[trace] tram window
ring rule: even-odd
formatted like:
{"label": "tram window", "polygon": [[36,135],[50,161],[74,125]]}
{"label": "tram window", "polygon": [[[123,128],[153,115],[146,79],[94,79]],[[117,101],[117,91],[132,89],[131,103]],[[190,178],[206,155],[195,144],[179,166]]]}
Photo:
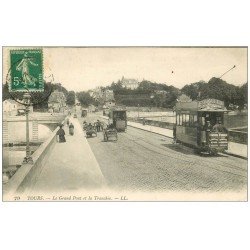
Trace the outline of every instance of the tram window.
{"label": "tram window", "polygon": [[192,115],[190,115],[190,126],[193,126],[194,124],[194,116]]}
{"label": "tram window", "polygon": [[194,123],[197,122],[197,115],[194,115],[193,117]]}
{"label": "tram window", "polygon": [[180,123],[179,119],[180,121],[180,115],[178,115],[180,114],[176,115],[176,124],[179,125]]}
{"label": "tram window", "polygon": [[180,123],[179,125],[183,126],[182,125],[182,115],[180,115],[180,121],[179,119]]}
{"label": "tram window", "polygon": [[186,124],[185,114],[182,114],[182,125],[185,126]]}
{"label": "tram window", "polygon": [[189,114],[186,114],[185,117],[185,125],[188,126],[189,126],[189,123],[190,119],[188,118],[190,118]]}
{"label": "tram window", "polygon": [[189,118],[189,125],[192,126],[193,124],[193,115],[190,115]]}

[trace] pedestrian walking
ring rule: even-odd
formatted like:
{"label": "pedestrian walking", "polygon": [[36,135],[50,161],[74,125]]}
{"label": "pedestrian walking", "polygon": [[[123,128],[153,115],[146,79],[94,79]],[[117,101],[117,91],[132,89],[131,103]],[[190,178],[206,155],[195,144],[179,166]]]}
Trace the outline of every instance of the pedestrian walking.
{"label": "pedestrian walking", "polygon": [[58,130],[56,134],[57,136],[57,142],[62,143],[66,142],[65,136],[65,132],[63,128],[62,129],[63,125],[60,125],[60,129]]}
{"label": "pedestrian walking", "polygon": [[96,125],[97,132],[100,132],[100,122],[101,121],[97,120]]}
{"label": "pedestrian walking", "polygon": [[74,134],[74,125],[71,123],[70,122],[69,129],[69,133],[72,137]]}

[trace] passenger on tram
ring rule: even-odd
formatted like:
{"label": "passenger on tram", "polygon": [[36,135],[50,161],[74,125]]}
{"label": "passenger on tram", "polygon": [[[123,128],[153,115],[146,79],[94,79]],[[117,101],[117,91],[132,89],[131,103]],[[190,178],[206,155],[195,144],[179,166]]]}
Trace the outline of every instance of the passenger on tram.
{"label": "passenger on tram", "polygon": [[209,135],[213,128],[209,120],[207,120],[204,128],[206,133],[206,141],[208,145],[209,139]]}
{"label": "passenger on tram", "polygon": [[229,131],[222,125],[221,121],[218,121],[218,123],[216,123],[213,127],[212,131],[215,132],[223,133],[227,133]]}

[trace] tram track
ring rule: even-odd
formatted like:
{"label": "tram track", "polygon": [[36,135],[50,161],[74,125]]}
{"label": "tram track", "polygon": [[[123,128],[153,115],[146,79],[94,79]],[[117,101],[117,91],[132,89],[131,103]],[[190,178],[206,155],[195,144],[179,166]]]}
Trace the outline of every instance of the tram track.
{"label": "tram track", "polygon": [[[193,153],[193,149],[189,148],[184,145],[173,144],[170,138],[132,127],[128,127],[126,132],[118,133],[118,141],[114,143],[110,142],[102,143],[102,133],[96,138],[89,139],[89,142],[103,172],[110,185],[122,188],[130,188],[137,190],[193,190],[210,191],[245,190],[247,186],[247,179],[246,160],[241,159],[229,156],[223,157],[203,157]],[[92,115],[85,120],[93,122],[100,118]]]}
{"label": "tram track", "polygon": [[[220,160],[219,161],[217,156],[216,160],[216,164],[220,163],[220,166],[225,169],[223,170],[219,168],[211,167],[211,164],[215,164],[215,161],[210,159],[206,158],[206,163],[203,162],[202,159],[197,159],[197,158],[202,156],[197,156],[193,154],[192,156],[185,155],[185,159],[182,159],[183,155],[182,153],[176,152],[174,153],[179,155],[178,156],[178,157],[173,156],[173,154],[166,152],[165,149],[160,148],[154,144],[149,142],[149,141],[137,136],[136,139],[134,135],[131,135],[128,133],[125,134],[136,144],[152,152],[168,157],[172,158],[172,159],[188,163],[189,164],[194,164],[194,165],[198,163],[199,165],[204,167],[208,167],[215,170],[224,172],[238,176],[245,178],[247,178],[247,174],[247,170],[245,170],[237,166],[230,163],[226,163]],[[145,146],[138,142],[140,140],[154,148],[157,150],[153,150]],[[244,174],[238,172],[245,172],[246,174],[246,175],[242,175]],[[164,152],[159,152],[159,150],[164,150]],[[193,157],[196,157],[196,160],[194,161]],[[234,172],[230,171],[230,169],[235,171]],[[212,163],[208,165],[207,163]]]}

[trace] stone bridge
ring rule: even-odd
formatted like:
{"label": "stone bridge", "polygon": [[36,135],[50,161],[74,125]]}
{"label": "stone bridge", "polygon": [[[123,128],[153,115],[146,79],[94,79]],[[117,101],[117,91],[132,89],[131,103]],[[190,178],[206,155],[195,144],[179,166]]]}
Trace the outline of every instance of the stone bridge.
{"label": "stone bridge", "polygon": [[[29,116],[30,136],[30,140],[34,142],[35,142],[39,141],[38,134],[38,130],[39,124],[41,124],[47,127],[50,131],[54,131],[59,124],[65,119],[66,115],[64,114],[41,113],[40,113],[31,113]],[[26,122],[26,117],[24,116],[5,116],[7,117],[3,117],[3,144],[13,142],[13,138],[14,134],[13,129],[17,129],[19,127],[24,127]],[[21,126],[18,126],[19,122]]]}

